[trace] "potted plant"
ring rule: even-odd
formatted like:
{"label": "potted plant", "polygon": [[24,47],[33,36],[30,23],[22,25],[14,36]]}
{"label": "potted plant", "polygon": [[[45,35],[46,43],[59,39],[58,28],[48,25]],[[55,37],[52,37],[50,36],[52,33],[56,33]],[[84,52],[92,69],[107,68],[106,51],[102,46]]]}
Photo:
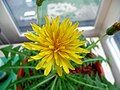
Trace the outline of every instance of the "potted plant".
{"label": "potted plant", "polygon": [[[120,90],[120,88],[108,82],[104,76],[104,73],[101,64],[102,60],[108,62],[104,58],[100,56],[96,56],[95,54],[91,52],[91,49],[95,47],[96,45],[100,40],[91,44],[89,44],[83,35],[83,31],[77,31],[78,23],[76,23],[72,24],[71,19],[67,18],[60,22],[60,17],[52,18],[51,19],[46,16],[45,18],[46,24],[42,26],[37,25],[39,24],[32,23],[31,25],[34,32],[29,32],[24,35],[31,41],[29,42],[24,42],[22,45],[15,47],[13,45],[9,45],[6,47],[0,49],[3,52],[5,56],[2,60],[3,60],[5,64],[4,65],[0,67],[0,70],[6,72],[8,76],[9,82],[6,84],[3,82],[0,83],[2,87],[0,88],[4,89],[2,88],[9,90]],[[102,38],[107,35],[113,35],[115,32],[120,30],[119,26],[120,24],[120,23],[115,23],[114,25],[109,28],[108,29],[106,33]],[[41,2],[44,0],[37,0]],[[38,6],[42,4],[37,4]],[[6,85],[5,87],[3,86]]]}
{"label": "potted plant", "polygon": [[[71,23],[72,23],[69,19],[65,19],[62,23],[59,23],[59,17],[55,18],[51,23],[49,20],[50,19],[46,17],[46,25],[41,27],[35,24],[32,24],[32,27],[35,32],[35,33],[28,32],[25,36],[33,42],[25,42],[22,47],[20,46],[14,47],[10,45],[1,49],[5,56],[4,61],[5,63],[0,69],[2,71],[8,72],[6,73],[14,75],[14,80],[13,77],[10,81],[10,82],[6,88],[8,89],[27,90],[34,90],[32,89],[39,90],[69,90],[73,89],[74,90],[80,89],[81,90],[112,90],[120,90],[115,87],[115,86],[111,84],[105,79],[103,70],[101,64],[102,61],[106,61],[101,57],[99,56],[95,56],[90,50],[95,47],[97,42],[90,44],[84,45],[88,42],[86,40],[83,36],[81,31],[80,33],[76,28],[77,28],[77,23],[76,23],[72,25]],[[47,30],[54,30],[49,32]],[[71,30],[70,32],[64,30]],[[57,56],[54,56],[56,52]],[[52,35],[50,36],[48,38],[48,35]],[[71,33],[72,31],[72,34],[68,34]],[[55,32],[53,31],[56,30]]]}

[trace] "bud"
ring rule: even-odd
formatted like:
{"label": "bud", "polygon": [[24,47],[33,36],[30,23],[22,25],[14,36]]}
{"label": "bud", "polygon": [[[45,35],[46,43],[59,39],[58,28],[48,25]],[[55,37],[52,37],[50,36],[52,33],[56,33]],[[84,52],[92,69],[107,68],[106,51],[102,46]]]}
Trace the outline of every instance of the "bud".
{"label": "bud", "polygon": [[120,31],[120,22],[116,22],[113,26],[116,30]]}
{"label": "bud", "polygon": [[44,0],[36,0],[36,4],[37,6],[41,6]]}
{"label": "bud", "polygon": [[111,27],[107,29],[106,34],[108,35],[112,35],[119,31],[120,31],[120,22],[115,22],[117,23],[114,23]]}

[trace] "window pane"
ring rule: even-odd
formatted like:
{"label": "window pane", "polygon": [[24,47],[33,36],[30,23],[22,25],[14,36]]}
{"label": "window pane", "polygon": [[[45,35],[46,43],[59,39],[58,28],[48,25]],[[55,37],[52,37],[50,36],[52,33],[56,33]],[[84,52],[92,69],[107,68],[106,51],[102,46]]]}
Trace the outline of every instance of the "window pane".
{"label": "window pane", "polygon": [[114,37],[115,42],[116,42],[119,49],[120,51],[120,32],[119,32],[115,34]]}
{"label": "window pane", "polygon": [[9,12],[11,16],[14,21],[14,22],[16,25],[20,33],[22,32],[26,32],[27,30],[31,30],[30,23],[31,22],[38,22],[36,21],[35,8],[35,0],[3,0],[3,1]]}
{"label": "window pane", "polygon": [[[40,18],[41,24],[44,24],[44,18],[43,16],[47,15],[51,17],[61,16],[61,20],[62,19],[66,17],[70,17],[73,22],[77,21],[80,22],[80,26],[94,26],[96,19],[97,14],[100,4],[102,0],[45,0],[42,5],[40,9]],[[37,24],[36,13],[36,9],[35,4],[36,0],[3,0],[8,10],[16,25],[17,26],[20,33],[22,32],[26,32],[27,30],[31,30],[29,22],[36,22]]]}

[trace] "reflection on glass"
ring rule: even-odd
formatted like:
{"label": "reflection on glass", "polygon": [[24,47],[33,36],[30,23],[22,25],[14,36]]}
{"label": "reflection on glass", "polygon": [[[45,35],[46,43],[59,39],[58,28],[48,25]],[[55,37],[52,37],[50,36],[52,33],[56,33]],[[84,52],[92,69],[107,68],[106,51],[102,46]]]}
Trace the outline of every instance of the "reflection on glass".
{"label": "reflection on glass", "polygon": [[120,32],[119,32],[114,35],[114,39],[120,51]]}
{"label": "reflection on glass", "polygon": [[3,1],[9,12],[17,27],[20,33],[23,32],[27,32],[25,31],[31,30],[30,23],[31,22],[36,22],[34,23],[38,22],[36,20],[36,13],[35,9],[36,11],[35,2],[37,0],[3,0]]}
{"label": "reflection on glass", "polygon": [[[42,16],[48,15],[49,17],[53,17],[60,16],[61,18],[62,19],[66,17],[69,17],[73,22],[77,21],[80,22],[80,26],[94,26],[94,25],[96,18],[97,14],[101,1],[102,0],[45,0],[42,5],[40,9],[39,10],[40,14],[40,18],[41,24],[44,24],[44,17]],[[20,32],[26,32],[27,30],[31,30],[29,22],[33,22],[37,23],[36,8],[35,4],[36,0],[3,0],[9,12]]]}

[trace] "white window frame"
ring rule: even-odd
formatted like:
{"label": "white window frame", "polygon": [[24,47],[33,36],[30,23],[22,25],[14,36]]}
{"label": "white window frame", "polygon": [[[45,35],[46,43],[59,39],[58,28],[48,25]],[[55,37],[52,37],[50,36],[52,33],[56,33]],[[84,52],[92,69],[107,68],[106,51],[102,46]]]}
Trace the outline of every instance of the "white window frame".
{"label": "white window frame", "polygon": [[[14,22],[11,17],[6,8],[3,2],[3,0],[0,0],[0,10],[1,8],[0,12],[2,15],[0,17],[0,22],[1,28],[3,32],[10,41],[10,42],[14,43],[18,42],[22,41],[21,42],[25,40],[25,39],[22,34],[21,36],[18,30],[18,29],[14,23]],[[98,36],[98,33],[100,29],[106,15],[108,10],[109,10],[109,6],[111,2],[111,0],[102,0],[101,5],[98,12],[98,17],[97,15],[96,21],[94,27],[82,27],[82,29],[86,29],[84,33],[85,36],[90,36],[90,37],[94,36]],[[8,33],[9,31],[9,35]]]}
{"label": "white window frame", "polygon": [[[102,24],[103,24],[104,20],[106,18],[107,13],[111,4],[111,2],[112,0],[102,0],[101,5],[100,4],[99,11],[98,11],[98,15],[97,15],[96,22],[95,22],[95,25],[92,28],[90,27],[90,28],[87,28],[87,27],[82,27],[82,28],[85,28],[85,32],[84,33],[84,35],[89,37],[96,37],[96,36],[99,36],[99,32],[101,30]],[[80,28],[81,28],[81,27]]]}
{"label": "white window frame", "polygon": [[[114,40],[113,36],[108,36],[104,38],[101,42],[103,47],[106,54],[109,59],[109,63],[111,67],[113,74],[113,75],[115,79],[115,83],[118,85],[120,85],[120,77],[119,79],[120,73],[120,64],[119,66],[120,62],[120,51],[117,46],[117,45]],[[119,21],[120,15],[120,0],[112,0],[111,3],[110,7],[109,8],[108,12],[104,21],[99,35],[100,37],[105,34],[106,31],[108,27],[109,27],[115,23],[115,22]]]}

